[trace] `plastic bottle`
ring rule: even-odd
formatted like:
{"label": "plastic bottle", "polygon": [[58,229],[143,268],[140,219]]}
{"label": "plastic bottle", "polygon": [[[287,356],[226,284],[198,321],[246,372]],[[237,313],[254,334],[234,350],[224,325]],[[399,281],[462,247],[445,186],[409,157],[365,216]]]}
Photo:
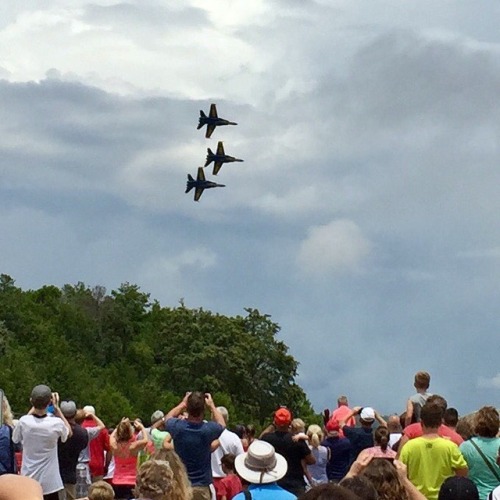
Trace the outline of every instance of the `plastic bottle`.
{"label": "plastic bottle", "polygon": [[86,497],[88,493],[87,474],[87,467],[85,464],[79,463],[76,468],[76,497],[81,498]]}

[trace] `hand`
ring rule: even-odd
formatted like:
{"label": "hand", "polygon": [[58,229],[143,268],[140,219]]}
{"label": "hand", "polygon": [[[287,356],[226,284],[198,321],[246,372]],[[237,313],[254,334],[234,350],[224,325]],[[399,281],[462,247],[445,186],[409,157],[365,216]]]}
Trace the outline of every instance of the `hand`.
{"label": "hand", "polygon": [[210,393],[205,393],[205,401],[207,405],[211,408],[215,407],[214,402]]}
{"label": "hand", "polygon": [[55,393],[52,393],[52,403],[54,407],[55,408],[59,408],[59,404],[60,400],[59,395],[57,392],[53,392]]}
{"label": "hand", "polygon": [[359,414],[361,411],[363,407],[359,406],[353,407],[353,410],[352,410],[354,414]]}
{"label": "hand", "polygon": [[398,474],[400,481],[403,482],[407,479],[407,467],[404,463],[400,461],[395,459],[393,462],[394,465]]}
{"label": "hand", "polygon": [[133,426],[137,429],[144,429],[144,427],[142,423],[139,419],[135,419],[133,423]]}
{"label": "hand", "polygon": [[366,467],[370,462],[373,458],[373,455],[366,453],[366,454],[358,456],[358,458],[352,464],[347,476],[351,477],[359,475]]}
{"label": "hand", "polygon": [[187,406],[187,401],[189,397],[191,394],[191,392],[186,392],[184,397],[182,401],[182,403],[185,405],[183,406]]}
{"label": "hand", "polygon": [[304,433],[303,432],[295,434],[292,436],[292,440],[295,442],[297,442],[301,440],[308,440],[308,436]]}

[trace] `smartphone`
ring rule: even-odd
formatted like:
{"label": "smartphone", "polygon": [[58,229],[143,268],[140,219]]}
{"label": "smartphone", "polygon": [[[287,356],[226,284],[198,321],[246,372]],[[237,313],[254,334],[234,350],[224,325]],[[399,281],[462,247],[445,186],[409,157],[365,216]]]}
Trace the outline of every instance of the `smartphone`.
{"label": "smartphone", "polygon": [[3,411],[4,403],[3,405],[4,397],[4,393],[2,389],[0,389],[0,426],[4,425],[3,424]]}

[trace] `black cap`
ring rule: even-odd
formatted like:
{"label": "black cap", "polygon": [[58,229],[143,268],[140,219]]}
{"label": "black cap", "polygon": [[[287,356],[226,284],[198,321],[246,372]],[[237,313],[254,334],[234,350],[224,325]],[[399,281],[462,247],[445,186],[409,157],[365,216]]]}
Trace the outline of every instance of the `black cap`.
{"label": "black cap", "polygon": [[438,500],[479,500],[479,494],[476,485],[469,479],[465,477],[453,476],[445,480],[440,489]]}

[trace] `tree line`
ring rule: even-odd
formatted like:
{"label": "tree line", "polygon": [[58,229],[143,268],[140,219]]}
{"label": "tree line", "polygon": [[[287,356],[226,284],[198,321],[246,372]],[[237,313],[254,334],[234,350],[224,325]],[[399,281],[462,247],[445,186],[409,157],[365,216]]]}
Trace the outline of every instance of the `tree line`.
{"label": "tree line", "polygon": [[36,290],[23,290],[15,285],[15,280],[6,274],[0,274],[0,386],[6,394],[15,413],[22,414],[29,409],[29,395],[34,384],[46,383],[64,399],[74,399],[79,405],[93,404],[102,418],[110,424],[118,422],[122,416],[141,417],[146,423],[155,409],[167,410],[177,404],[187,390],[199,390],[212,393],[217,404],[228,407],[233,424],[240,422],[262,425],[268,422],[277,406],[286,405],[299,417],[310,420],[316,418],[303,390],[295,381],[298,363],[289,353],[286,345],[276,337],[281,328],[266,314],[262,314],[256,309],[245,308],[246,315],[230,317],[199,308],[190,310],[182,302],[175,308],[163,307],[135,284],[125,283],[109,294],[103,286],[88,287],[82,282],[60,288],[49,284]]}

